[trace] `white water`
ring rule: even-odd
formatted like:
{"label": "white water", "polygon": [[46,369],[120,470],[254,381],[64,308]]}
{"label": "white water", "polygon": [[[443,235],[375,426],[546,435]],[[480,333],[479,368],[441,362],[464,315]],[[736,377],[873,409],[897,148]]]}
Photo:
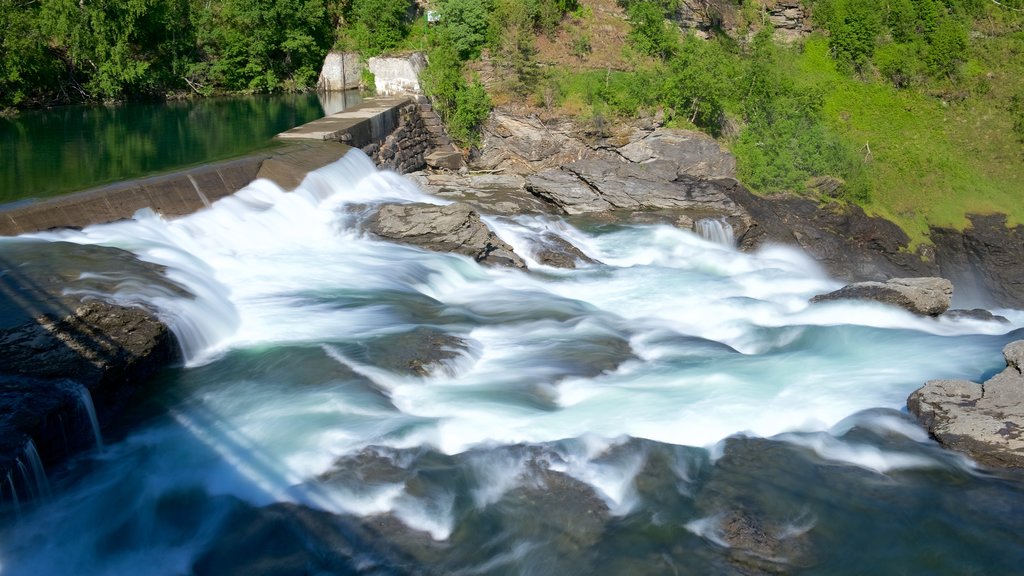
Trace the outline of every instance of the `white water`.
{"label": "white water", "polygon": [[[115,517],[152,516],[153,498],[174,486],[198,486],[210,495],[229,494],[257,504],[291,500],[328,510],[364,515],[391,511],[409,526],[445,540],[453,529],[452,501],[443,494],[428,497],[406,493],[401,483],[366,488],[325,486],[315,481],[339,460],[373,445],[401,449],[424,445],[454,455],[476,447],[579,439],[552,468],[590,484],[614,514],[628,514],[636,499],[633,482],[643,456],[603,462],[600,455],[629,437],[710,448],[729,435],[782,436],[827,458],[877,471],[941,465],[905,455],[843,444],[830,429],[852,414],[873,407],[903,408],[907,394],[930,378],[975,377],[1001,365],[1001,336],[1024,319],[1010,310],[1013,326],[969,320],[934,320],[868,302],[808,305],[809,297],[839,286],[803,255],[780,246],[749,255],[667,226],[635,226],[598,236],[540,217],[487,220],[520,251],[539,233],[557,233],[601,263],[563,271],[531,263],[537,272],[483,268],[465,257],[433,253],[376,240],[359,231],[362,204],[386,201],[442,203],[395,174],[378,173],[359,151],[310,176],[294,194],[263,180],[195,215],[169,222],[145,210],[129,221],[38,237],[121,247],[168,268],[168,275],[197,296],[148,295],[183,343],[190,373],[203,381],[172,409],[175,424],[140,431],[106,450],[103,460],[126,462],[106,469],[64,499],[61,513],[43,517],[24,539],[72,537],[65,517],[100,513],[93,497],[116,489],[129,495]],[[406,332],[427,325],[467,340],[467,354],[426,378],[388,371],[347,353],[380,336]],[[217,372],[234,351],[262,351],[289,348],[311,355],[310,366],[329,375],[312,387],[296,370]],[[480,460],[473,500],[482,508],[529,479],[522,460]],[[203,534],[192,542],[169,547],[150,542],[148,573],[170,573],[187,566],[187,549],[202,542]],[[96,567],[95,551],[66,549],[58,563],[71,571],[77,562]]]}

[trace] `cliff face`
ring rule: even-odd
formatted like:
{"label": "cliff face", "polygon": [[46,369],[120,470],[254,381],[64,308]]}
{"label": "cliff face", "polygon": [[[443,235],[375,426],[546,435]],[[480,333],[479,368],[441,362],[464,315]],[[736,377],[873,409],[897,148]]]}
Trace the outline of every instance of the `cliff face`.
{"label": "cliff face", "polygon": [[[674,19],[683,28],[692,30],[701,35],[706,35],[716,30],[721,30],[733,36],[739,34],[740,23],[745,19],[739,12],[740,8],[735,2],[728,0],[683,0]],[[773,26],[778,39],[787,42],[796,40],[808,34],[811,30],[809,12],[799,0],[755,0],[754,5],[757,12],[758,22],[767,22]]]}

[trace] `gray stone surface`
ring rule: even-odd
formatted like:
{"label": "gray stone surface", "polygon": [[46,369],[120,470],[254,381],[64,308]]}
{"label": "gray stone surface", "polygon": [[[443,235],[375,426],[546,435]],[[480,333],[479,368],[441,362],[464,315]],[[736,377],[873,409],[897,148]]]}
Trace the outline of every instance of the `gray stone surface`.
{"label": "gray stone surface", "polygon": [[439,252],[450,252],[466,255],[483,264],[521,268],[525,268],[525,262],[481,220],[479,214],[468,204],[458,203],[442,206],[414,203],[410,204],[383,204],[369,222],[369,230],[377,236]]}
{"label": "gray stone surface", "polygon": [[703,178],[730,178],[735,176],[736,164],[735,157],[723,150],[714,138],[699,132],[660,128],[644,138],[630,143],[617,150],[625,158],[635,163],[643,163],[655,160],[670,162],[675,168],[677,175],[685,175]]}
{"label": "gray stone surface", "polygon": [[370,72],[374,74],[377,94],[386,96],[395,95],[421,94],[422,90],[419,80],[420,75],[426,67],[427,63],[424,53],[414,52],[404,56],[370,58],[367,63]]}
{"label": "gray stone surface", "polygon": [[946,447],[968,454],[976,460],[987,465],[1024,468],[1024,376],[1021,371],[1024,364],[1024,341],[1014,341],[1002,350],[1008,367],[982,384],[960,380],[937,380],[929,382],[908,397],[908,408],[938,441]]}
{"label": "gray stone surface", "polygon": [[348,52],[331,51],[326,56],[318,79],[317,90],[321,92],[329,92],[356,89],[360,87],[362,71],[365,67],[358,53]]}
{"label": "gray stone surface", "polygon": [[97,299],[100,295],[113,293],[122,282],[146,287],[156,293],[187,293],[163,277],[159,267],[141,262],[128,252],[110,248],[54,242],[17,240],[0,243],[0,358],[0,478],[6,474],[30,437],[45,462],[53,462],[93,443],[92,431],[83,415],[78,396],[83,388],[89,391],[101,424],[109,420],[138,386],[181,356],[175,337],[152,311]]}
{"label": "gray stone surface", "polygon": [[839,290],[826,294],[815,296],[810,300],[814,303],[841,300],[871,300],[901,307],[911,312],[922,315],[936,316],[946,311],[949,307],[952,299],[953,287],[952,282],[943,278],[928,277],[924,278],[896,278],[883,282],[861,282],[848,285]]}

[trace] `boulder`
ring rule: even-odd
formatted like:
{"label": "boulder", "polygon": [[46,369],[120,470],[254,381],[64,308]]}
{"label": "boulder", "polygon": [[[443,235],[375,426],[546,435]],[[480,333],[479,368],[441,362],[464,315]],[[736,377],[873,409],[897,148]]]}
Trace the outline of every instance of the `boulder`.
{"label": "boulder", "polygon": [[466,255],[483,264],[521,268],[525,268],[525,262],[481,220],[479,213],[468,204],[458,203],[442,206],[419,203],[406,204],[384,204],[369,220],[369,230],[377,236],[439,252],[451,252]]}
{"label": "boulder", "polygon": [[952,298],[953,286],[951,282],[943,278],[930,277],[926,278],[897,278],[882,282],[869,281],[850,284],[837,291],[813,297],[810,302],[815,303],[840,300],[870,300],[898,306],[919,315],[936,316],[941,314],[949,308]]}
{"label": "boulder", "polygon": [[939,443],[948,448],[962,452],[987,465],[1019,468],[1024,467],[1024,376],[1021,371],[1024,364],[1024,341],[1016,341],[1007,345],[1003,351],[1007,366],[1003,371],[982,384],[960,380],[934,380],[912,393],[907,402],[909,410]]}
{"label": "boulder", "polygon": [[481,153],[474,163],[475,167],[490,170],[500,170],[514,174],[527,175],[543,170],[556,168],[560,165],[594,155],[611,155],[593,150],[578,138],[574,137],[570,126],[548,126],[535,117],[519,117],[496,109],[483,128]]}

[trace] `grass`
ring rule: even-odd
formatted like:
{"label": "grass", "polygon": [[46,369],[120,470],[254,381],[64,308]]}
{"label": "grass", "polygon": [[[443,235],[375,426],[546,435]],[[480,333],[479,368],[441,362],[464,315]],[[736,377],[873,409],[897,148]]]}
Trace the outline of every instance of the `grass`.
{"label": "grass", "polygon": [[1001,102],[1022,80],[1011,73],[1024,63],[1007,60],[980,63],[998,79],[1002,73],[1009,81],[982,94],[969,94],[961,102],[948,102],[917,90],[900,90],[879,81],[867,81],[839,73],[828,56],[826,39],[812,36],[792,64],[793,77],[800,83],[825,87],[825,121],[846,140],[861,151],[867,164],[872,200],[865,208],[871,213],[888,218],[902,227],[912,239],[912,247],[927,242],[929,226],[949,227],[961,230],[969,225],[967,214],[1007,213],[1010,225],[1024,223],[1024,146],[1012,135],[1010,115]]}

